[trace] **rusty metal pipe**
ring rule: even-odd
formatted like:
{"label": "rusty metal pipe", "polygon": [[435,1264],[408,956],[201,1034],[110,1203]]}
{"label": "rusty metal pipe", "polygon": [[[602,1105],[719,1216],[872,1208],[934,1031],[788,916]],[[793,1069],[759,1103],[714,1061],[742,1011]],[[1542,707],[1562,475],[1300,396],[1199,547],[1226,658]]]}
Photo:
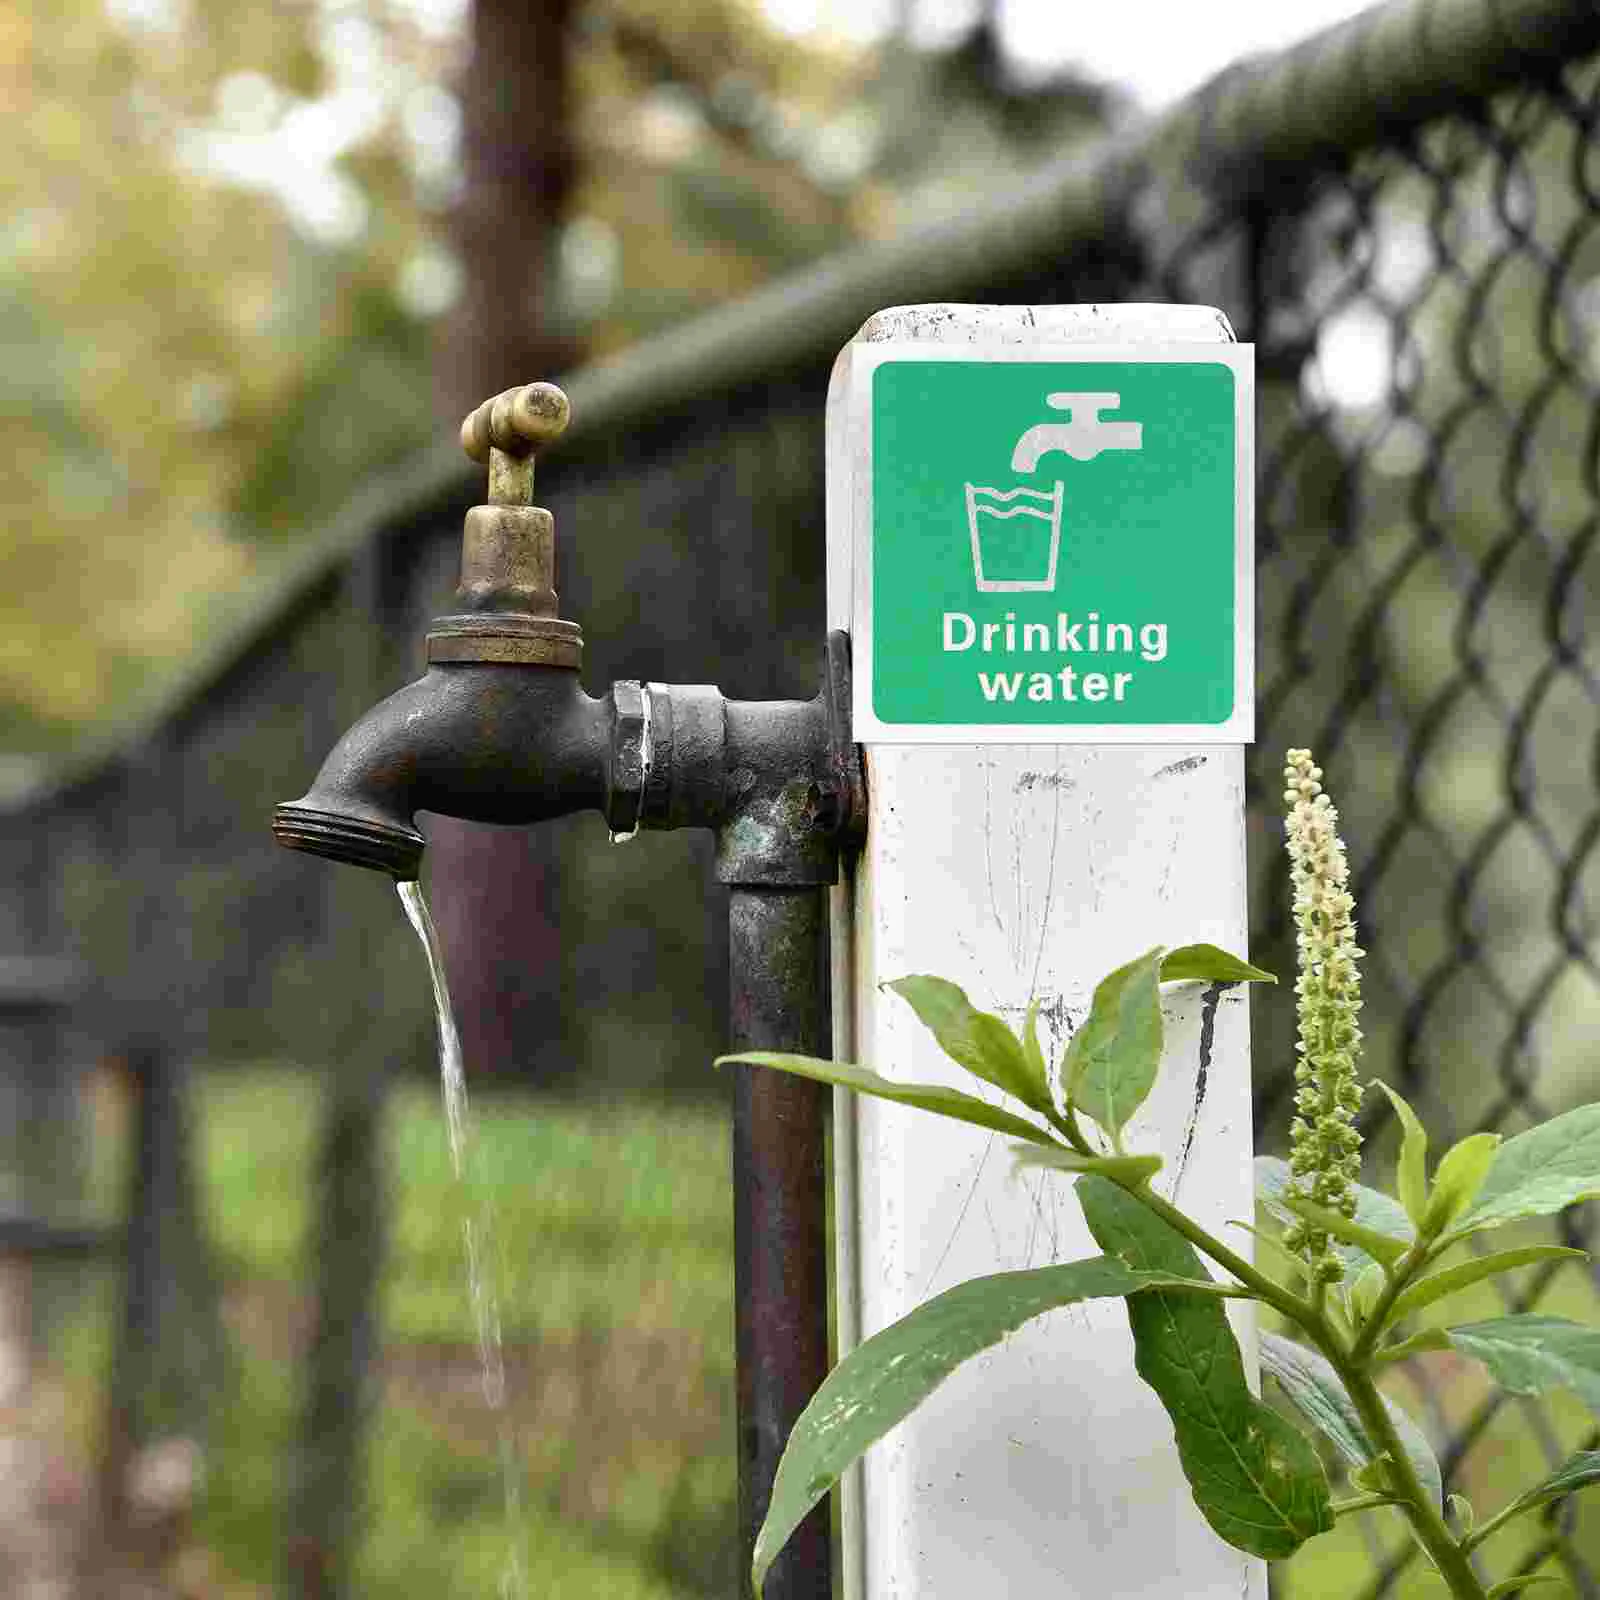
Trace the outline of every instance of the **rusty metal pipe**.
{"label": "rusty metal pipe", "polygon": [[[735,1066],[733,1124],[736,1338],[739,1457],[738,1486],[742,1594],[750,1596],[749,1561],[770,1501],[776,1468],[794,1423],[828,1372],[827,1263],[824,1144],[828,1092],[820,1084],[761,1069]],[[734,1050],[775,1050],[825,1056],[829,1053],[824,896],[819,887],[735,886],[730,901],[731,1032]],[[826,1499],[807,1516],[770,1570],[764,1600],[828,1600],[832,1593],[829,1511]]]}

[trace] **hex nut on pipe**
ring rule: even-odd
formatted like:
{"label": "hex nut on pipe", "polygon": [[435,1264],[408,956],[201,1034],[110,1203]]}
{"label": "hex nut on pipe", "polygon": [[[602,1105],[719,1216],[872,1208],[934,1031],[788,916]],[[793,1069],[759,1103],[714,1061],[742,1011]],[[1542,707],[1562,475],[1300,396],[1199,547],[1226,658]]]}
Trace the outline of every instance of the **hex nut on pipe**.
{"label": "hex nut on pipe", "polygon": [[630,834],[639,826],[647,760],[646,742],[647,714],[644,688],[638,680],[619,680],[612,685],[613,717],[609,756],[606,815],[608,827],[615,834]]}

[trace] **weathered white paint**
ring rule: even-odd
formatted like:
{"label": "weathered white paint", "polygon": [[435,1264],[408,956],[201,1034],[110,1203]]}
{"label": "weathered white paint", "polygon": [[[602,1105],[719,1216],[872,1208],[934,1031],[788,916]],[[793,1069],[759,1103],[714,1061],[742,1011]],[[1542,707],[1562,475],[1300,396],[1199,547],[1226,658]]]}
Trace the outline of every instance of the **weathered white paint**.
{"label": "weathered white paint", "polygon": [[[836,1052],[894,1077],[948,1083],[992,1095],[946,1060],[906,1006],[878,985],[909,973],[935,973],[962,984],[976,1004],[1016,1021],[1037,995],[1046,1050],[1057,1057],[1101,975],[1156,943],[1211,941],[1244,954],[1246,918],[1240,746],[1038,745],[869,745],[870,831],[854,878],[834,894]],[[875,1447],[844,1493],[844,1593],[853,1600],[957,1600],[1005,1594],[1186,1600],[1265,1595],[1263,1566],[1222,1544],[1199,1517],[1180,1472],[1166,1415],[1135,1374],[1124,1308],[1115,1301],[1050,1314],[959,1370],[922,1409]],[[836,1100],[835,1157],[842,1350],[969,1276],[1097,1254],[1064,1178],[1036,1172],[1015,1180],[1006,1140],[916,1111],[839,1093]],[[1169,1049],[1160,1085],[1130,1129],[1129,1148],[1161,1150],[1168,1162],[1159,1183],[1213,1230],[1251,1214],[1247,998],[1231,989],[1220,1004],[1201,1095],[1199,986],[1168,990]],[[828,409],[829,626],[851,627],[852,475],[863,466],[844,423],[853,349],[869,341],[1216,341],[1232,337],[1220,313],[1201,307],[937,307],[880,312],[838,359]]]}

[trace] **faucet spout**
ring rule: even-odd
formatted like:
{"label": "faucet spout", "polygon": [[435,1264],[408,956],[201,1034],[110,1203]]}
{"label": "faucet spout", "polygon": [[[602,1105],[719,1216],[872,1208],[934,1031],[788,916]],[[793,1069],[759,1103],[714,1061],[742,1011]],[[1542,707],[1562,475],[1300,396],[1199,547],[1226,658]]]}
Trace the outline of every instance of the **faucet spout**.
{"label": "faucet spout", "polygon": [[341,862],[386,871],[402,882],[418,877],[426,840],[413,821],[418,810],[489,823],[527,824],[584,809],[605,809],[613,700],[588,697],[570,668],[484,663],[434,666],[427,674],[380,703],[345,733],[328,757],[307,795],[276,807],[272,827],[279,844]]}

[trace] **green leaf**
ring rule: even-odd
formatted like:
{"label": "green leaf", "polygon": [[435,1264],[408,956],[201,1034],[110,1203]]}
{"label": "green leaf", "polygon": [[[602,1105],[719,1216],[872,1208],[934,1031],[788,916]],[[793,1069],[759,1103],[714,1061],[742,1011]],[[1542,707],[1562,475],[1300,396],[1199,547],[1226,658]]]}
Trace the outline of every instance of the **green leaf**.
{"label": "green leaf", "polygon": [[1499,1148],[1474,1202],[1452,1231],[1452,1238],[1526,1217],[1550,1214],[1582,1200],[1600,1195],[1600,1103],[1577,1108],[1508,1140]]}
{"label": "green leaf", "polygon": [[[1199,1509],[1219,1536],[1238,1549],[1271,1559],[1284,1559],[1308,1539],[1334,1526],[1326,1474],[1309,1439],[1250,1392],[1240,1352],[1222,1305],[1207,1297],[1152,1288],[1127,1300],[1139,1375],[1156,1391],[1173,1423],[1180,1459]],[[1126,1191],[1092,1174],[1081,1179],[1075,1190],[1090,1229],[1100,1246],[1136,1270],[1210,1282],[1200,1259],[1185,1240]]]}
{"label": "green leaf", "polygon": [[1434,1236],[1440,1233],[1470,1205],[1479,1192],[1502,1143],[1502,1136],[1497,1133],[1485,1132],[1471,1135],[1455,1144],[1441,1160],[1435,1172],[1433,1189],[1421,1230],[1425,1236]]}
{"label": "green leaf", "polygon": [[1112,1257],[1102,1256],[1066,1264],[975,1278],[944,1292],[849,1352],[827,1377],[795,1423],[779,1464],[766,1517],[755,1544],[751,1575],[758,1596],[768,1568],[810,1509],[829,1492],[849,1465],[918,1406],[959,1365],[1037,1315],[1087,1299],[1134,1294],[1150,1283],[1171,1282],[1166,1276],[1138,1273]]}
{"label": "green leaf", "polygon": [[885,986],[904,998],[934,1035],[943,1051],[966,1070],[1007,1092],[1037,1111],[1054,1110],[1044,1072],[1034,1070],[1021,1043],[1001,1019],[975,1009],[962,989],[947,980],[930,976],[911,976],[890,982]]}
{"label": "green leaf", "polygon": [[1278,982],[1275,975],[1223,950],[1209,943],[1199,943],[1173,949],[1161,961],[1160,982],[1195,980],[1217,982]]}
{"label": "green leaf", "polygon": [[1163,1159],[1158,1155],[1084,1156],[1072,1150],[1058,1146],[1049,1148],[1037,1147],[1023,1147],[1014,1151],[1016,1168],[1046,1167],[1074,1174],[1090,1173],[1134,1183],[1143,1182],[1160,1170]]}
{"label": "green leaf", "polygon": [[[1600,1482],[1600,1451],[1580,1451],[1571,1456],[1548,1477],[1519,1496],[1483,1525],[1467,1543],[1467,1548],[1473,1548],[1513,1518],[1565,1497],[1586,1487]],[[1468,1533],[1473,1532],[1469,1522]]]}
{"label": "green leaf", "polygon": [[1463,1262],[1415,1281],[1395,1301],[1391,1311],[1391,1320],[1397,1321],[1448,1295],[1493,1275],[1542,1260],[1564,1257],[1587,1259],[1587,1253],[1581,1250],[1555,1246],[1530,1246],[1494,1253]]}
{"label": "green leaf", "polygon": [[1282,1204],[1289,1210],[1340,1241],[1358,1248],[1366,1257],[1391,1266],[1403,1256],[1408,1248],[1407,1244],[1344,1215],[1307,1199],[1289,1189],[1282,1195]]}
{"label": "green leaf", "polygon": [[[1315,1350],[1277,1335],[1263,1332],[1258,1339],[1262,1369],[1273,1376],[1296,1409],[1324,1434],[1353,1469],[1366,1469],[1379,1458],[1357,1410],[1333,1366]],[[1401,1443],[1418,1476],[1435,1506],[1442,1504],[1442,1476],[1431,1446],[1409,1416],[1386,1397],[1382,1397]],[[1373,1474],[1364,1474],[1362,1482],[1368,1484]],[[1393,1487],[1382,1480],[1375,1487]]]}
{"label": "green leaf", "polygon": [[1163,1025],[1159,999],[1159,973],[1163,948],[1158,946],[1104,978],[1095,989],[1089,1016],[1072,1037],[1064,1060],[1068,1102],[1116,1136],[1148,1094],[1155,1081],[1162,1053]]}
{"label": "green leaf", "polygon": [[1571,1387],[1590,1408],[1600,1413],[1600,1330],[1562,1318],[1530,1313],[1513,1315],[1444,1329],[1453,1348],[1482,1362],[1503,1387],[1515,1394],[1534,1395],[1555,1387]]}
{"label": "green leaf", "polygon": [[1296,1278],[1304,1278],[1307,1274],[1307,1264],[1298,1256],[1289,1251],[1276,1234],[1253,1223],[1234,1221],[1228,1225],[1241,1228],[1252,1236],[1256,1243],[1265,1247],[1274,1255],[1281,1269],[1294,1276],[1284,1281],[1292,1282]]}
{"label": "green leaf", "polygon": [[1369,1262],[1349,1285],[1348,1298],[1355,1320],[1359,1323],[1369,1319],[1380,1298],[1387,1283],[1387,1278],[1381,1266],[1374,1262]]}
{"label": "green leaf", "polygon": [[[1408,1247],[1414,1239],[1415,1231],[1402,1206],[1383,1192],[1357,1185],[1355,1189],[1357,1208],[1354,1220],[1363,1227],[1397,1240]],[[1291,1178],[1289,1165],[1279,1157],[1256,1157],[1255,1168],[1257,1191],[1266,1209],[1282,1223],[1290,1223],[1295,1219],[1283,1201]],[[1335,1246],[1349,1268],[1358,1274],[1373,1258],[1358,1246],[1341,1242]]]}
{"label": "green leaf", "polygon": [[737,1064],[765,1066],[911,1106],[1054,1148],[1055,1142],[1050,1135],[1019,1116],[958,1091],[939,1085],[914,1084],[892,1081],[860,1066],[794,1054],[774,1052],[747,1052],[717,1057],[716,1065]]}
{"label": "green leaf", "polygon": [[1494,1583],[1487,1592],[1488,1600],[1500,1600],[1505,1597],[1520,1593],[1536,1585],[1562,1582],[1561,1576],[1551,1573],[1538,1573],[1521,1576],[1516,1576]]}
{"label": "green leaf", "polygon": [[1039,1002],[1036,996],[1029,1003],[1022,1033],[1021,1041],[1027,1073],[1030,1079],[1044,1086],[1046,1106],[1053,1110],[1053,1101],[1049,1092],[1049,1069],[1038,1038],[1037,1021]]}
{"label": "green leaf", "polygon": [[1470,1534],[1476,1523],[1476,1514],[1471,1502],[1463,1495],[1452,1493],[1447,1496],[1447,1505],[1450,1515],[1455,1521],[1458,1532],[1462,1535]]}
{"label": "green leaf", "polygon": [[1402,1125],[1403,1136],[1396,1169],[1396,1192],[1412,1223],[1420,1227],[1427,1210],[1426,1159],[1428,1140],[1426,1131],[1409,1103],[1390,1086],[1378,1079],[1378,1086],[1388,1097]]}
{"label": "green leaf", "polygon": [[1418,1354],[1448,1350],[1452,1348],[1444,1328],[1428,1327],[1402,1340],[1386,1346],[1377,1352],[1372,1359],[1374,1367],[1409,1358]]}
{"label": "green leaf", "polygon": [[1392,1458],[1388,1452],[1383,1452],[1350,1472],[1350,1481],[1353,1487],[1369,1493],[1392,1493],[1392,1480],[1390,1473]]}

